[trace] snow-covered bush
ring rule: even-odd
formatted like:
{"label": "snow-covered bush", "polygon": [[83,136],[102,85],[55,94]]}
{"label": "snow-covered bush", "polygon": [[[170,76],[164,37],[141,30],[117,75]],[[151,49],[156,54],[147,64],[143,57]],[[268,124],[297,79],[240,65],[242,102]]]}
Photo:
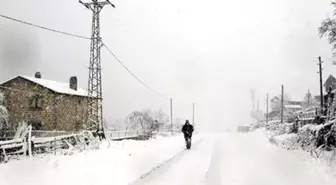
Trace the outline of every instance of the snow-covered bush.
{"label": "snow-covered bush", "polygon": [[250,127],[250,131],[253,131],[266,126],[266,123],[264,122],[255,122],[251,124]]}
{"label": "snow-covered bush", "polygon": [[299,129],[297,134],[287,134],[275,136],[273,139],[277,142],[276,143],[287,149],[300,149],[311,152],[315,152],[315,154],[317,150],[331,150],[336,147],[335,146],[336,127],[334,123],[330,122],[320,125],[308,124],[304,126]]}
{"label": "snow-covered bush", "polygon": [[334,120],[328,123],[324,124],[323,128],[321,128],[319,132],[317,145],[319,146],[323,146],[325,149],[326,150],[333,150],[336,146],[336,125]]}
{"label": "snow-covered bush", "polygon": [[5,128],[8,127],[8,112],[5,106],[4,105],[5,98],[1,91],[0,92],[0,130]]}
{"label": "snow-covered bush", "polygon": [[266,125],[266,130],[270,132],[275,135],[281,135],[286,133],[286,131],[287,125],[283,124],[279,123],[281,122],[276,122],[274,123],[273,123]]}
{"label": "snow-covered bush", "polygon": [[286,134],[275,136],[270,139],[271,142],[274,143],[279,146],[288,150],[298,149],[299,148],[298,139],[299,139],[297,134],[292,133],[290,134]]}
{"label": "snow-covered bush", "polygon": [[309,151],[313,150],[316,148],[317,144],[317,141],[319,130],[323,127],[320,125],[307,124],[299,129],[298,132],[298,144],[297,142],[298,147],[304,150]]}

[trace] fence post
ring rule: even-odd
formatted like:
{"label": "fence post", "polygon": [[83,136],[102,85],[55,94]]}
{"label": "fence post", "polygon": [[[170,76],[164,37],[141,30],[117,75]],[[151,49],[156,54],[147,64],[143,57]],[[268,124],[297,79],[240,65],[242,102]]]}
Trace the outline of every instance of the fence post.
{"label": "fence post", "polygon": [[29,125],[28,130],[28,154],[31,158],[32,154],[32,146],[31,137],[32,127],[33,126]]}
{"label": "fence post", "polygon": [[56,138],[54,138],[54,155],[56,155]]}

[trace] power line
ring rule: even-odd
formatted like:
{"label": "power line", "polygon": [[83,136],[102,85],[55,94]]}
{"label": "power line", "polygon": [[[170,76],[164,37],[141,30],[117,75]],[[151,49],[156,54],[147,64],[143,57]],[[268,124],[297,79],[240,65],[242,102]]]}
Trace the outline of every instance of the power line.
{"label": "power line", "polygon": [[49,31],[55,32],[61,34],[69,36],[71,36],[83,39],[91,40],[91,38],[89,37],[82,36],[75,34],[70,33],[57,30],[53,29],[38,25],[28,22],[17,19],[7,16],[0,14],[0,18],[1,17],[5,19],[10,20],[21,23],[27,25],[42,29]]}
{"label": "power line", "polygon": [[[7,16],[0,14],[0,17],[5,19],[13,21],[27,25],[45,30],[61,34],[69,36],[71,36],[83,39],[92,40],[90,39],[92,38],[66,32],[57,30],[50,28],[49,28],[32,23],[17,19]],[[170,98],[159,93],[150,87],[136,76],[118,57],[103,43],[102,43],[104,47],[108,50],[110,54],[112,54],[117,61],[131,74],[134,78],[149,90],[161,97],[168,99],[170,99]]]}
{"label": "power line", "polygon": [[170,99],[170,98],[159,93],[150,87],[136,76],[120,59],[107,47],[105,43],[102,42],[103,46],[107,49],[110,54],[114,56],[114,57],[123,67],[125,69],[139,82],[145,87],[149,90],[156,94],[157,95],[163,98]]}

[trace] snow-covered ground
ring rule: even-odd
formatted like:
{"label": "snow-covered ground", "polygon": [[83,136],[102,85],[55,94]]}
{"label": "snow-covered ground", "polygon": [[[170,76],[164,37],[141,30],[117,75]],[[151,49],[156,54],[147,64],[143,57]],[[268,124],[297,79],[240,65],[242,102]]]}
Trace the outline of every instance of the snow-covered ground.
{"label": "snow-covered ground", "polygon": [[[160,137],[147,141],[137,141],[133,140],[115,141],[108,143],[103,143],[98,151],[90,151],[76,154],[71,156],[50,155],[42,158],[24,159],[16,161],[11,161],[6,164],[0,164],[0,185],[7,185],[70,185],[76,184],[85,185],[107,185],[116,184],[121,185],[130,183],[143,174],[164,161],[169,159],[177,153],[184,149],[184,145],[183,136],[179,135],[171,137]],[[194,140],[200,139],[197,135]]]}
{"label": "snow-covered ground", "polygon": [[[270,144],[262,131],[256,131],[251,133],[244,134],[236,133],[198,135],[193,138],[193,145],[191,150],[185,150],[183,139],[182,135],[171,137],[161,137],[147,141],[121,141],[101,144],[101,150],[75,154],[71,156],[49,156],[41,158],[25,159],[18,161],[11,161],[6,164],[0,164],[0,185],[10,185],[71,185],[75,184],[86,185],[100,185],[115,184],[119,185],[134,184],[162,185],[167,184],[196,185],[200,184],[213,185],[219,184],[230,185],[314,185],[336,185],[335,170],[316,160],[306,153],[297,151],[288,151]],[[161,168],[152,169],[157,166]]]}
{"label": "snow-covered ground", "polygon": [[236,134],[221,137],[221,159],[220,157],[221,184],[250,185],[318,185],[332,185],[336,184],[336,176],[331,172],[332,168],[326,166],[312,157],[307,153],[300,151],[288,151],[269,143],[268,140],[261,131],[257,131],[247,134]]}

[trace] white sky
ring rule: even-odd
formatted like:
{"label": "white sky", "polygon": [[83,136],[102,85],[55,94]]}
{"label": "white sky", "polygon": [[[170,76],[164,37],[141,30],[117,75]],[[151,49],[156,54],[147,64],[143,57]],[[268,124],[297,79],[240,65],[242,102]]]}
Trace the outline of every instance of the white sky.
{"label": "white sky", "polygon": [[[320,55],[324,61],[324,78],[336,71],[336,66],[331,66],[332,56],[331,48],[326,39],[319,39],[316,31],[321,21],[333,12],[329,0],[279,0],[210,0],[206,1],[192,0],[145,0],[141,1],[131,0],[115,0],[116,9],[105,7],[101,14],[101,35],[103,40],[124,63],[148,85],[174,100],[174,116],[191,119],[192,101],[196,101],[196,123],[201,128],[221,128],[225,126],[249,123],[249,111],[251,107],[249,88],[255,88],[257,97],[260,101],[260,108],[264,109],[264,104],[267,91],[272,96],[280,93],[281,84],[285,84],[285,90],[293,99],[301,100],[309,88],[314,94],[318,93],[317,57]],[[68,81],[69,76],[78,75],[80,86],[87,87],[89,52],[89,41],[60,35],[19,24],[0,18],[0,82],[17,74],[33,75],[35,71],[41,71],[44,78],[62,81]],[[118,119],[124,119],[127,114],[134,110],[161,108],[169,114],[169,101],[156,96],[143,87],[126,72],[104,48],[102,52],[103,74],[103,85],[105,117],[110,123]],[[82,35],[90,36],[91,12],[74,0],[41,1],[37,0],[23,1],[25,0],[10,1],[0,0],[0,13],[6,15],[49,27]]]}

